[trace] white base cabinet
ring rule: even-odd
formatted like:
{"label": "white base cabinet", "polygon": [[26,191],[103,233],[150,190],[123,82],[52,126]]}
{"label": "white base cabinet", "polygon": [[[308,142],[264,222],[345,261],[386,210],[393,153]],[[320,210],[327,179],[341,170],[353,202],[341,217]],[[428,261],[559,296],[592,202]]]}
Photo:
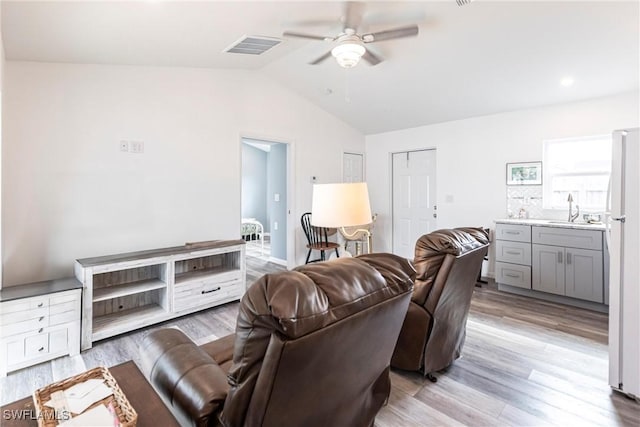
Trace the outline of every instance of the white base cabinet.
{"label": "white base cabinet", "polygon": [[190,313],[240,299],[246,288],[245,241],[240,240],[193,243],[182,246],[76,260],[75,274],[84,287],[81,346],[82,350],[91,348],[93,342]]}
{"label": "white base cabinet", "polygon": [[81,289],[79,283],[74,279],[60,279],[62,280],[14,286],[2,290],[2,299],[0,303],[0,376],[4,377],[7,373],[66,355],[78,355],[80,347]]}

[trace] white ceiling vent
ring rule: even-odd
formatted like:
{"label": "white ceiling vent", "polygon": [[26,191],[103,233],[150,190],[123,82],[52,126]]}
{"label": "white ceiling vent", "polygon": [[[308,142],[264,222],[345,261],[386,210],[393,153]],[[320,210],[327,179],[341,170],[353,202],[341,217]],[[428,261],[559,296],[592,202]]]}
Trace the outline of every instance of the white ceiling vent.
{"label": "white ceiling vent", "polygon": [[254,55],[259,55],[274,47],[282,42],[282,40],[277,38],[258,36],[243,36],[238,40],[224,50],[225,52],[234,53]]}

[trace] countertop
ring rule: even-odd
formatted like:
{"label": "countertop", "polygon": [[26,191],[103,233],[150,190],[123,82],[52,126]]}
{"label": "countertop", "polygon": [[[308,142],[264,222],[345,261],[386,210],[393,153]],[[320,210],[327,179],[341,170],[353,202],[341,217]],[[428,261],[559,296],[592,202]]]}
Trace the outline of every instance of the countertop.
{"label": "countertop", "polygon": [[0,302],[3,302],[32,297],[56,293],[76,289],[82,289],[82,285],[79,281],[72,277],[70,278],[59,279],[5,287],[0,290]]}
{"label": "countertop", "polygon": [[494,221],[497,224],[513,224],[537,226],[541,226],[557,228],[568,228],[577,229],[594,230],[603,231],[607,229],[604,223],[591,224],[584,222],[575,222],[571,223],[559,220],[535,219],[499,219]]}

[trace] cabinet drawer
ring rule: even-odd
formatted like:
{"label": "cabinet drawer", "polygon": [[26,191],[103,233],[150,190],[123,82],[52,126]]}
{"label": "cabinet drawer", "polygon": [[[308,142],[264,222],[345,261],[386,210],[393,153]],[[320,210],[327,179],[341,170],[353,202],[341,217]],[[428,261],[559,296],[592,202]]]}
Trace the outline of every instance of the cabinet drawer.
{"label": "cabinet drawer", "polygon": [[0,314],[4,317],[8,314],[22,312],[27,312],[33,310],[40,309],[48,307],[49,303],[49,298],[46,296],[40,297],[26,298],[13,301],[4,302],[0,304]]}
{"label": "cabinet drawer", "polygon": [[531,265],[531,244],[523,242],[515,242],[496,240],[496,261],[510,263],[525,265]]}
{"label": "cabinet drawer", "polygon": [[48,326],[49,316],[41,316],[37,318],[1,326],[1,337],[6,337],[14,335],[23,333],[36,331],[40,329]]}
{"label": "cabinet drawer", "polygon": [[43,308],[29,309],[23,311],[11,313],[3,313],[0,317],[0,324],[3,330],[6,326],[13,324],[26,321],[33,319],[37,319],[44,316],[48,316],[49,311],[49,307],[41,307]]}
{"label": "cabinet drawer", "polygon": [[78,290],[76,291],[71,291],[71,293],[64,292],[51,297],[50,300],[50,305],[53,306],[79,300],[80,296],[80,291]]}
{"label": "cabinet drawer", "polygon": [[77,303],[76,301],[69,301],[71,302],[66,302],[61,304],[51,305],[50,304],[49,311],[50,315],[53,315],[70,311],[74,311],[76,309]]}
{"label": "cabinet drawer", "polygon": [[531,242],[531,226],[526,225],[506,224],[496,224],[496,240],[503,240],[525,242]]}
{"label": "cabinet drawer", "polygon": [[522,288],[531,289],[531,267],[522,265],[510,264],[497,261],[495,266],[496,270],[495,279],[497,283],[505,284]]}
{"label": "cabinet drawer", "polygon": [[67,312],[51,315],[50,314],[49,321],[49,326],[53,326],[80,320],[79,314],[75,311],[67,311]]}
{"label": "cabinet drawer", "polygon": [[41,355],[47,354],[49,351],[49,333],[41,333],[41,334],[30,336],[25,339],[25,358],[27,359],[37,357]]}
{"label": "cabinet drawer", "polygon": [[174,294],[174,311],[180,311],[194,307],[209,305],[221,300],[236,296],[239,298],[242,294],[242,279],[233,279],[228,281],[222,282],[218,281],[193,283],[188,286],[184,286],[176,287]]}
{"label": "cabinet drawer", "polygon": [[602,250],[602,231],[594,230],[587,230],[564,228],[546,227],[534,226],[532,229],[532,239],[533,243],[556,246],[596,250]]}

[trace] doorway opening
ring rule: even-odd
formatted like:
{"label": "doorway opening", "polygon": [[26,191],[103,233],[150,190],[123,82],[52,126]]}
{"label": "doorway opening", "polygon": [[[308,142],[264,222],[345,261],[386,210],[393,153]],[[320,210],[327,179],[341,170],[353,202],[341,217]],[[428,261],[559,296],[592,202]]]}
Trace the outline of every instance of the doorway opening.
{"label": "doorway opening", "polygon": [[242,174],[241,203],[241,236],[247,242],[246,251],[248,257],[256,258],[286,266],[291,248],[289,236],[289,208],[291,201],[289,172],[290,146],[286,143],[248,138],[242,137],[241,142]]}
{"label": "doorway opening", "polygon": [[419,237],[436,229],[437,225],[436,184],[436,149],[424,149],[420,150],[392,153],[391,165],[392,171],[392,235],[393,253],[411,259],[413,258],[415,243]]}

